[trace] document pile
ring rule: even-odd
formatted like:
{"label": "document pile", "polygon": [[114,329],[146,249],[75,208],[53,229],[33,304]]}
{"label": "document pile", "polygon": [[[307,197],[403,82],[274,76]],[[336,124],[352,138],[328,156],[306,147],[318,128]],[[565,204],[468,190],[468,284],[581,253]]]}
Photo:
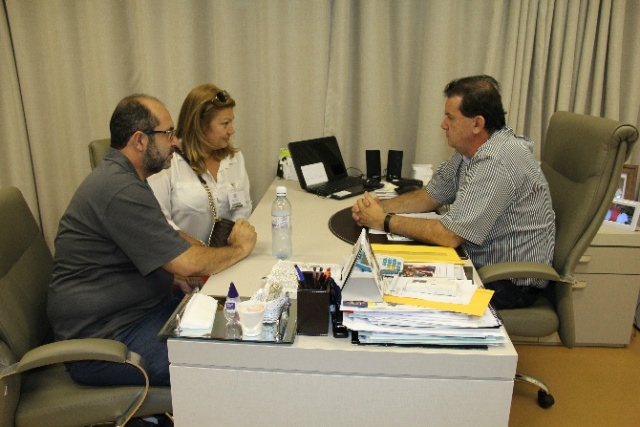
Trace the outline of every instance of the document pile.
{"label": "document pile", "polygon": [[[344,282],[342,293],[343,324],[357,334],[357,341],[362,344],[428,345],[461,347],[492,346],[499,345],[507,340],[500,321],[489,304],[493,291],[480,288],[469,279],[459,258],[459,263],[418,261],[418,256],[408,258],[413,262],[405,262],[401,274],[390,277],[383,275],[378,265],[381,254],[375,254],[363,232],[343,273]],[[357,268],[357,260],[364,256],[369,260],[370,271],[363,271]],[[392,255],[397,256],[402,249],[397,245],[393,245]],[[411,250],[415,254],[415,246]]]}
{"label": "document pile", "polygon": [[381,199],[387,199],[395,197],[398,195],[395,191],[395,189],[397,186],[393,184],[388,182],[384,182],[384,186],[381,188],[374,191],[375,195]]}

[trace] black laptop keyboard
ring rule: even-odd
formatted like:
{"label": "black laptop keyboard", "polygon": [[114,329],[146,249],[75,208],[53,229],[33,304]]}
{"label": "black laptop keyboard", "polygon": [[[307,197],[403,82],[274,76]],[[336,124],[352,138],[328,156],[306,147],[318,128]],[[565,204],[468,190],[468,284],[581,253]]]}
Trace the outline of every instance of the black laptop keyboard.
{"label": "black laptop keyboard", "polygon": [[350,176],[340,180],[339,181],[327,182],[313,187],[313,190],[319,192],[319,193],[330,194],[345,190],[357,186],[361,186],[362,182],[361,178],[355,177]]}

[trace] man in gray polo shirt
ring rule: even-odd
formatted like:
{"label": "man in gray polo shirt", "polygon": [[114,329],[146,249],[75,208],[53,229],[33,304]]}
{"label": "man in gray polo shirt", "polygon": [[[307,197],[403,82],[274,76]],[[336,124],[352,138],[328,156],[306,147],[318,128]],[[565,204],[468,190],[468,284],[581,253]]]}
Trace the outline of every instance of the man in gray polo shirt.
{"label": "man in gray polo shirt", "polygon": [[[238,220],[229,238],[229,245],[222,248],[209,248],[173,229],[167,222],[146,180],[151,175],[169,167],[174,148],[179,144],[170,114],[160,101],[147,95],[133,95],[123,99],[116,108],[110,121],[111,145],[101,165],[93,171],[78,188],[60,222],[55,244],[55,262],[48,297],[48,312],[56,340],[93,337],[114,339],[123,342],[145,360],[150,383],[154,385],[170,385],[166,342],[157,339],[156,335],[177,306],[180,295],[174,295],[174,276],[202,276],[214,274],[240,261],[251,253],[256,243],[255,229],[246,221]],[[97,362],[77,362],[68,364],[72,377],[80,382],[96,385],[145,384],[139,370],[126,365]],[[179,283],[182,291],[191,291],[189,283],[184,281]]]}
{"label": "man in gray polo shirt", "polygon": [[[367,194],[352,207],[353,217],[360,225],[391,232],[420,241],[443,246],[464,247],[476,269],[491,264],[510,261],[552,263],[555,238],[555,215],[552,208],[548,184],[532,152],[534,144],[526,138],[517,135],[505,125],[505,113],[502,106],[498,82],[490,76],[473,76],[452,81],[446,87],[445,119],[440,127],[446,131],[448,144],[457,151],[451,158],[441,164],[426,189],[419,189],[392,199],[382,201]],[[525,307],[534,303],[537,289],[547,287],[548,281],[536,279],[517,279],[490,283],[485,286],[496,291],[492,300],[497,309]],[[439,220],[419,219],[392,215],[396,213],[431,212],[443,205],[450,205],[450,210]]]}

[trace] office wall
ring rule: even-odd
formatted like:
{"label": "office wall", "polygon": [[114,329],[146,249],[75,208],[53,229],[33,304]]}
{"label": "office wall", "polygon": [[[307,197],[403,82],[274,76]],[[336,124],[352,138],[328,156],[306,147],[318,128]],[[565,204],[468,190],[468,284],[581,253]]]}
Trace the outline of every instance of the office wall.
{"label": "office wall", "polygon": [[[404,174],[409,175],[411,163],[438,163],[451,154],[439,126],[443,116],[443,86],[454,77],[485,73],[500,79],[508,123],[517,131],[536,140],[539,154],[549,117],[556,109],[605,116],[639,125],[640,112],[640,36],[636,24],[640,19],[640,7],[636,1],[523,1],[333,0],[215,0],[207,1],[31,0],[3,0],[3,14],[0,18],[0,166],[0,185],[16,185],[24,192],[34,213],[40,216],[47,241],[52,244],[59,219],[80,182],[90,171],[87,146],[89,140],[108,137],[108,120],[118,100],[129,93],[146,92],[164,100],[175,121],[185,95],[195,86],[210,81],[228,90],[237,101],[235,143],[242,148],[247,161],[254,199],[257,203],[276,174],[277,150],[288,142],[332,134],[337,136],[347,164],[365,170],[365,149],[404,150]],[[637,152],[632,163],[638,164],[640,157]]]}

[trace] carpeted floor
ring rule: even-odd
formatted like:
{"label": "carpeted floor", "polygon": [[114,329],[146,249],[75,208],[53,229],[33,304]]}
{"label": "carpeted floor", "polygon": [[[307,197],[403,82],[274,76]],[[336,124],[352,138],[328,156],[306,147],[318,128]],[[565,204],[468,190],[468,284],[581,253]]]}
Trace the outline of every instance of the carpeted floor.
{"label": "carpeted floor", "polygon": [[570,349],[560,346],[516,345],[518,356],[518,372],[536,377],[546,383],[555,399],[555,405],[548,409],[542,409],[537,404],[537,388],[523,383],[515,383],[509,423],[509,427],[601,427],[605,426],[620,427],[640,427],[640,333],[633,328],[631,343],[624,348],[578,347]]}

